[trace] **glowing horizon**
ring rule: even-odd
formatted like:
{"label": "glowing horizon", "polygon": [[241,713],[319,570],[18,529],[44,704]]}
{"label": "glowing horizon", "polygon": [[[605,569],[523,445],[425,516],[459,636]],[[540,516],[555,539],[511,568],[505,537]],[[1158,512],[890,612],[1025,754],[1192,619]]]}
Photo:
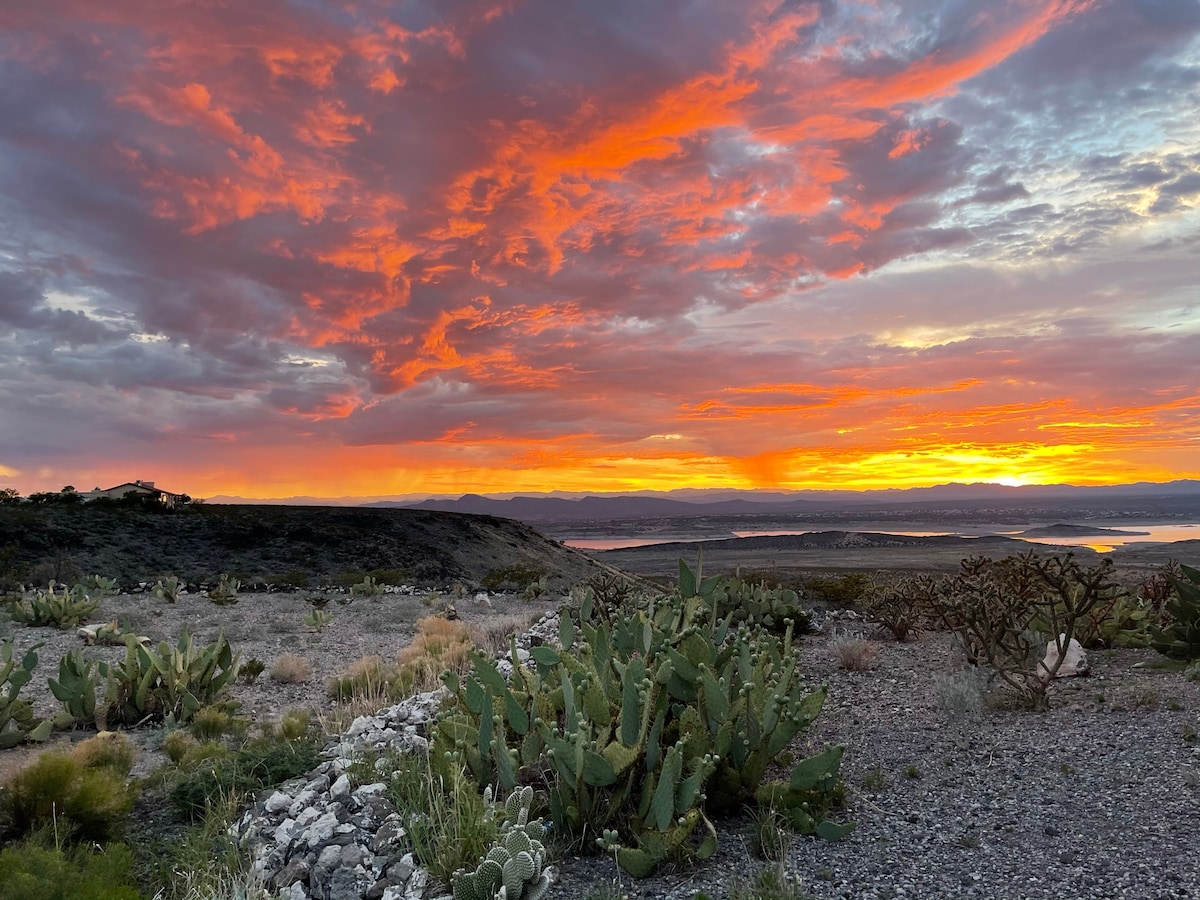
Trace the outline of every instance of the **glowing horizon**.
{"label": "glowing horizon", "polygon": [[866,489],[971,482],[1096,485],[1200,477],[1200,7],[1189,0],[1010,0],[995,3],[613,2],[530,0],[416,0],[412,3],[272,0],[240,5],[60,1],[0,6],[0,200],[0,485],[26,493],[145,479],[194,496],[319,497],[695,488]]}

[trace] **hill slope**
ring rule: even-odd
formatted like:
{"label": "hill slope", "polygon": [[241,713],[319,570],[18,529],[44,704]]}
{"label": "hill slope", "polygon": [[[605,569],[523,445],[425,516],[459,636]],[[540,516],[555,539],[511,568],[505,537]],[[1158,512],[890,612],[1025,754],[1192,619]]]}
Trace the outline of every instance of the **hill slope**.
{"label": "hill slope", "polygon": [[462,582],[471,587],[490,573],[509,567],[547,573],[560,583],[573,584],[595,575],[601,567],[586,555],[553,542],[523,523],[494,517],[419,510],[205,504],[173,513],[94,507],[0,507],[0,574],[29,579],[56,566],[115,578],[125,585],[171,573],[194,578],[228,572],[245,579],[265,580],[303,573],[314,581],[341,573],[403,568],[413,580],[426,583]]}

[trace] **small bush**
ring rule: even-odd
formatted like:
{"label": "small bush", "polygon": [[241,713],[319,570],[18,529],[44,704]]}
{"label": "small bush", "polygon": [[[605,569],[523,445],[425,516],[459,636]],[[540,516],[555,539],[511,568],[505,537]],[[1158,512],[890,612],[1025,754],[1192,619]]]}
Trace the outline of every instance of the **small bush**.
{"label": "small bush", "polygon": [[200,743],[219,741],[225,734],[231,732],[234,727],[233,718],[222,706],[208,706],[197,711],[190,722],[189,729]]}
{"label": "small bush", "polygon": [[45,845],[49,842],[35,836],[0,850],[0,900],[123,900],[139,900],[139,894],[131,873],[132,854],[124,844],[112,843],[97,851],[81,845],[64,851]]}
{"label": "small bush", "polygon": [[395,677],[399,682],[399,694],[409,694],[431,690],[439,685],[442,674],[449,670],[463,674],[470,669],[470,654],[475,645],[473,630],[462,621],[452,621],[436,616],[428,616],[416,621],[417,632],[412,642],[398,654]]}
{"label": "small bush", "polygon": [[307,682],[310,678],[311,672],[308,662],[303,657],[293,653],[284,653],[277,658],[272,665],[269,677],[274,681],[285,684],[295,684]]}
{"label": "small bush", "polygon": [[72,748],[71,756],[85,768],[102,768],[110,770],[124,778],[128,776],[138,756],[137,749],[127,735],[117,732],[103,732],[83,741]]}
{"label": "small bush", "polygon": [[969,668],[958,672],[946,674],[936,674],[933,678],[933,688],[937,704],[950,720],[960,720],[980,715],[984,709],[987,681],[986,673],[977,668]]}
{"label": "small bush", "polygon": [[831,577],[812,577],[805,580],[806,587],[820,598],[830,603],[841,606],[850,606],[862,600],[872,587],[872,579],[866,573],[853,572]]}
{"label": "small bush", "polygon": [[384,697],[387,693],[390,675],[381,656],[371,655],[354,660],[344,672],[330,680],[327,685],[327,692],[331,699],[344,702],[363,697]]}
{"label": "small bush", "polygon": [[280,722],[280,729],[283,739],[290,741],[300,740],[307,736],[312,723],[312,716],[310,711],[306,709],[293,709],[284,712]]}
{"label": "small bush", "polygon": [[257,679],[265,670],[265,664],[261,659],[251,658],[243,663],[239,670],[239,678],[246,684],[253,684]]}
{"label": "small bush", "polygon": [[315,767],[320,761],[317,747],[305,742],[288,742],[283,744],[251,745],[236,752],[202,764],[194,771],[180,779],[170,791],[171,802],[181,812],[193,819],[199,818],[213,802],[241,795],[247,795],[305,773]]}
{"label": "small bush", "polygon": [[843,634],[837,634],[830,642],[830,649],[840,668],[848,671],[857,672],[868,671],[877,656],[878,649],[876,645],[861,638]]}
{"label": "small bush", "polygon": [[7,817],[13,830],[20,836],[41,828],[55,827],[82,842],[103,842],[120,835],[135,795],[134,788],[126,784],[124,776],[106,767],[88,768],[70,755],[58,752],[48,752],[10,778],[4,797]]}
{"label": "small bush", "polygon": [[185,730],[180,729],[172,731],[165,736],[161,745],[161,750],[176,767],[181,764],[187,754],[199,745],[196,739]]}
{"label": "small bush", "polygon": [[514,565],[493,569],[484,575],[479,583],[487,591],[514,590],[524,590],[532,583],[537,582],[549,573],[544,568],[531,566]]}

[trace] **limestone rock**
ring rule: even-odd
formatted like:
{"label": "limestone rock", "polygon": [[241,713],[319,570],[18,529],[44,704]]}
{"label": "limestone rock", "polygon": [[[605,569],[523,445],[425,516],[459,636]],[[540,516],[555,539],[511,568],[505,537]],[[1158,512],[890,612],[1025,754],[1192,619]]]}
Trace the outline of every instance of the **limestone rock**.
{"label": "limestone rock", "polygon": [[[1053,677],[1060,678],[1086,675],[1090,673],[1090,668],[1084,648],[1075,638],[1071,638],[1065,649],[1061,664]],[[1040,665],[1040,674],[1043,680],[1049,679],[1059,659],[1059,652],[1056,641],[1052,640],[1047,643],[1046,655]],[[1066,634],[1060,634],[1060,641],[1066,641]]]}

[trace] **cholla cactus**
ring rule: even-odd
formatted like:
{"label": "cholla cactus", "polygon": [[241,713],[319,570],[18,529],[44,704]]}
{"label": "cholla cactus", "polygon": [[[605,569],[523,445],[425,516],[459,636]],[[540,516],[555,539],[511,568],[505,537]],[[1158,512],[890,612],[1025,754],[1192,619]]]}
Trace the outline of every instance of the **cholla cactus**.
{"label": "cholla cactus", "polygon": [[541,841],[546,829],[539,818],[529,822],[529,812],[534,790],[527,786],[511,793],[505,804],[505,819],[496,842],[473,873],[461,869],[452,876],[454,900],[542,900],[547,894],[552,882],[552,869],[545,866],[545,849]]}

